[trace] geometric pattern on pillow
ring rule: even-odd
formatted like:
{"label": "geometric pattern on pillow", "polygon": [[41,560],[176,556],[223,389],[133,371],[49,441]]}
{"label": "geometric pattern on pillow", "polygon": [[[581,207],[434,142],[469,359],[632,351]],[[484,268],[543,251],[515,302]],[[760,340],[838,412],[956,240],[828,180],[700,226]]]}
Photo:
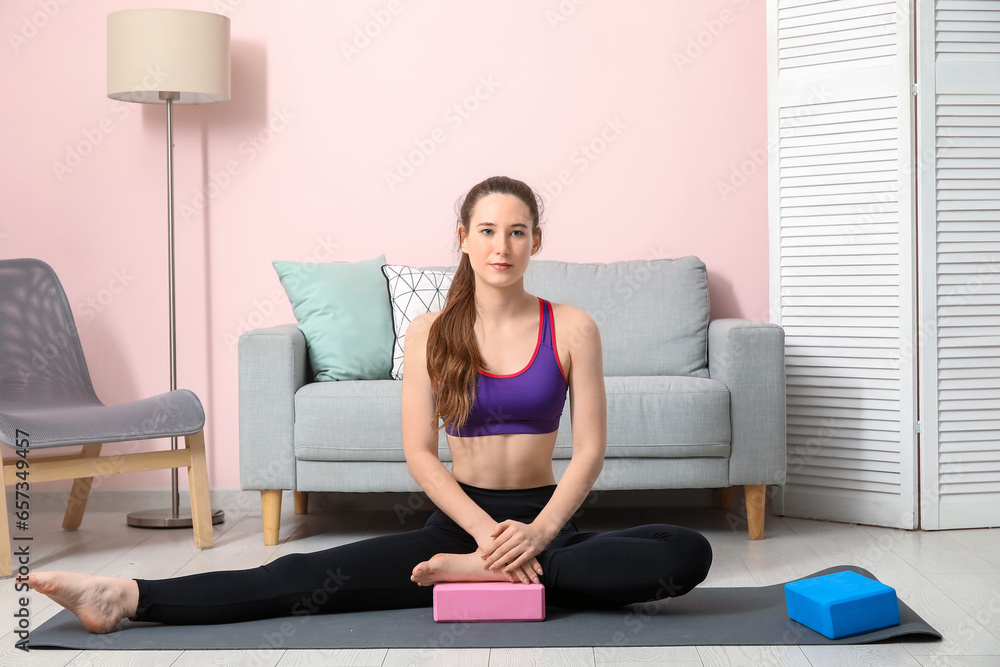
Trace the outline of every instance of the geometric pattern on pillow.
{"label": "geometric pattern on pillow", "polygon": [[387,281],[394,332],[393,360],[391,378],[398,380],[403,380],[404,343],[406,331],[411,321],[419,315],[442,310],[454,275],[454,271],[440,270],[425,270],[403,265],[387,265],[382,265],[382,271]]}

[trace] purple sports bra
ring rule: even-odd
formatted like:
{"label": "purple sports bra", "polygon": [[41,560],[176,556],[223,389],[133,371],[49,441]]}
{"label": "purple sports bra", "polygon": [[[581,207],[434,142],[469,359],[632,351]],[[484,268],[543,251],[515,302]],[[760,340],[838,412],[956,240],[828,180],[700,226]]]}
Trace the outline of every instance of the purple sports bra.
{"label": "purple sports bra", "polygon": [[479,370],[476,397],[465,425],[457,431],[449,425],[446,429],[447,434],[462,437],[518,433],[549,433],[557,431],[564,406],[568,384],[558,357],[553,324],[552,307],[548,301],[539,298],[539,332],[534,353],[528,365],[519,372],[508,375],[498,375]]}

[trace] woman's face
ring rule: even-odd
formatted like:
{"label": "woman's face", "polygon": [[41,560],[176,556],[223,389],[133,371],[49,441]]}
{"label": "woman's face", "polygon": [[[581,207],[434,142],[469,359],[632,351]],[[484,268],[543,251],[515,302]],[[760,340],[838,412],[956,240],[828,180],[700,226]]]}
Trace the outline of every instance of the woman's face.
{"label": "woman's face", "polygon": [[516,196],[503,194],[491,194],[481,198],[476,204],[472,212],[468,236],[462,239],[464,230],[460,225],[459,230],[462,251],[469,255],[472,268],[479,277],[493,284],[509,284],[522,276],[526,270],[530,256],[540,249],[541,235],[532,231],[532,219],[527,205]]}

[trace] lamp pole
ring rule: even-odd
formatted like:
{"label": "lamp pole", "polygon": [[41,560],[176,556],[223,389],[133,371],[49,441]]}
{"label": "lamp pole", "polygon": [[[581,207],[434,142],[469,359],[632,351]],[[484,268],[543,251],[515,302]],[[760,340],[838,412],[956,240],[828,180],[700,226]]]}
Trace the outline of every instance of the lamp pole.
{"label": "lamp pole", "polygon": [[[173,102],[179,98],[179,92],[159,91],[159,99],[166,102],[167,147],[168,275],[169,313],[170,381],[170,391],[177,390],[176,371],[176,336],[175,291],[174,226],[173,140],[172,133],[172,112]],[[134,527],[157,528],[187,528],[193,526],[193,518],[190,513],[180,513],[178,468],[171,468],[171,510],[143,510],[127,514],[127,524]],[[224,520],[224,510],[212,510],[212,525],[220,523]],[[178,436],[171,436],[171,449],[175,451],[178,447]]]}
{"label": "lamp pole", "polygon": [[[172,113],[173,101],[180,98],[178,92],[159,91],[159,98],[165,101],[166,107],[167,137],[168,235],[169,331],[170,363],[170,391],[177,390],[176,371],[176,327],[175,302],[174,222],[173,154],[172,121]],[[172,491],[171,506],[172,519],[179,519],[179,489],[177,468],[171,468]],[[178,447],[178,436],[171,436],[171,449],[175,451]]]}
{"label": "lamp pole", "polygon": [[[114,12],[108,15],[108,97],[129,102],[166,104],[167,169],[169,337],[170,353],[170,391],[177,390],[175,287],[173,146],[173,103],[184,104],[214,103],[230,99],[230,19],[221,15],[193,10],[163,9],[133,9]],[[180,512],[177,468],[171,468],[171,509],[141,511],[128,514],[128,525],[141,527],[190,527],[194,524],[190,512]],[[213,525],[222,522],[225,514],[220,510],[211,512]],[[171,450],[178,450],[178,436],[172,436]],[[150,83],[149,76],[156,72],[155,83]]]}

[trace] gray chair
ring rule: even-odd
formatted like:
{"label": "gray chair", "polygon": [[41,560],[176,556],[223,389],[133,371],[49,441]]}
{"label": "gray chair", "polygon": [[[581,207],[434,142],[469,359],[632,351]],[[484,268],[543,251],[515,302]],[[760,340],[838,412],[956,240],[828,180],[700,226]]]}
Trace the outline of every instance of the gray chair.
{"label": "gray chair", "polygon": [[[127,404],[106,406],[95,395],[68,300],[52,267],[37,259],[0,260],[0,442],[16,451],[13,459],[3,461],[4,488],[13,487],[15,530],[30,536],[30,491],[32,483],[68,479],[74,480],[62,527],[69,530],[79,528],[94,476],[183,467],[188,468],[195,546],[201,548],[214,545],[203,429],[206,415],[196,394],[184,388]],[[185,436],[185,449],[99,456],[102,443],[141,440]],[[0,576],[11,576],[12,569],[6,493],[0,495],[0,546]],[[82,444],[80,452],[37,458],[36,450]]]}

